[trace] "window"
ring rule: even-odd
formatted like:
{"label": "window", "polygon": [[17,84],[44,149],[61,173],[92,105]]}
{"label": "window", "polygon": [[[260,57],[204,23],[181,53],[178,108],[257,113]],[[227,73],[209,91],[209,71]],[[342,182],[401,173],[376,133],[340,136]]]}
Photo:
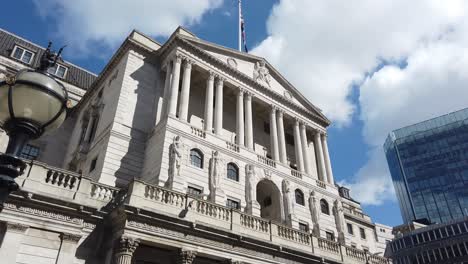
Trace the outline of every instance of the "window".
{"label": "window", "polygon": [[202,195],[202,189],[190,186],[188,186],[187,190],[187,194],[193,196],[197,197],[201,197]]}
{"label": "window", "polygon": [[228,163],[227,168],[227,178],[235,181],[239,181],[239,170],[236,164],[232,163]]}
{"label": "window", "polygon": [[31,145],[29,144],[27,144],[23,149],[21,155],[20,153],[20,157],[25,159],[34,160],[38,157],[39,153],[39,148]]}
{"label": "window", "polygon": [[68,70],[68,68],[62,65],[57,63],[55,66],[48,69],[47,72],[61,78],[65,78],[65,76]]}
{"label": "window", "polygon": [[203,155],[200,150],[196,149],[192,149],[190,152],[190,155],[191,165],[196,167],[199,168],[203,168]]}
{"label": "window", "polygon": [[299,189],[296,189],[295,192],[295,200],[297,204],[301,205],[305,205],[304,196],[303,192]]}
{"label": "window", "polygon": [[15,46],[11,56],[16,59],[21,61],[27,64],[31,64],[34,54],[33,52],[18,46]]}
{"label": "window", "polygon": [[321,201],[320,199],[320,203],[321,211],[324,215],[325,214],[329,215],[330,214],[329,209],[328,202],[327,204],[326,200],[322,199]]}
{"label": "window", "polygon": [[234,200],[230,199],[227,199],[226,203],[226,207],[230,208],[231,209],[240,209],[240,205],[239,201]]}
{"label": "window", "polygon": [[327,231],[326,234],[326,239],[332,241],[336,240],[335,239],[335,236],[333,232],[331,232]]}
{"label": "window", "polygon": [[359,227],[361,228],[359,228],[360,232],[360,235],[362,239],[366,239],[366,234],[364,228]]}
{"label": "window", "polygon": [[95,171],[94,170],[96,167],[96,165],[98,157],[95,157],[92,161],[91,163],[89,172]]}
{"label": "window", "polygon": [[299,230],[305,232],[309,232],[309,225],[306,223],[299,223]]}
{"label": "window", "polygon": [[348,223],[347,222],[347,226],[348,234],[349,234],[353,235],[353,233],[354,235],[353,228],[352,224]]}

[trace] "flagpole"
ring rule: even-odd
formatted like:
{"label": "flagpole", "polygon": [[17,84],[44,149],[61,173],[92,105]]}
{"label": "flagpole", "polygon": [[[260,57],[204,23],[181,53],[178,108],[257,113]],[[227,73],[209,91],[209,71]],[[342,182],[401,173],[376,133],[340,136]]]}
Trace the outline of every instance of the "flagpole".
{"label": "flagpole", "polygon": [[241,0],[238,0],[238,16],[239,14],[238,21],[238,46],[239,52],[242,52],[242,40],[241,23],[242,17],[241,4]]}

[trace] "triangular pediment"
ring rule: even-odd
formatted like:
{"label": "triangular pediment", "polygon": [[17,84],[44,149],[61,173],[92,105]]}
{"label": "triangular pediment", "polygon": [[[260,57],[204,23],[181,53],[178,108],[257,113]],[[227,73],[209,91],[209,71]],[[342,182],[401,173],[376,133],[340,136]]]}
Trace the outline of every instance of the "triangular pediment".
{"label": "triangular pediment", "polygon": [[329,124],[330,122],[323,114],[320,109],[315,106],[309,101],[290,83],[266,60],[264,58],[253,55],[228,48],[199,39],[195,35],[183,28],[178,28],[173,36],[177,36],[187,41],[191,44],[195,46],[200,50],[220,62],[225,64],[261,85],[281,96],[296,105],[311,112],[317,117],[321,119],[325,124]]}

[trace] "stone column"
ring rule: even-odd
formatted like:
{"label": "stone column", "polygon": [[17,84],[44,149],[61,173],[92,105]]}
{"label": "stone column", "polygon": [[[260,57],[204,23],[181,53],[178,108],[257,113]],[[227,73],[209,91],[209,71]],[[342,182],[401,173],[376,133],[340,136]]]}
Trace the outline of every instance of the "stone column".
{"label": "stone column", "polygon": [[276,119],[276,114],[277,108],[273,105],[271,106],[270,117],[270,143],[272,158],[276,161],[280,161],[279,153],[278,138],[278,131]]}
{"label": "stone column", "polygon": [[79,235],[67,233],[63,233],[61,236],[62,243],[60,249],[57,260],[57,264],[65,264],[74,263],[77,248],[79,240],[81,239],[81,236]]}
{"label": "stone column", "polygon": [[320,133],[318,130],[314,136],[314,142],[317,160],[318,162],[318,170],[319,180],[325,182],[327,181],[325,165],[323,153],[322,144]]}
{"label": "stone column", "polygon": [[250,92],[246,92],[245,101],[245,111],[246,133],[245,138],[246,136],[246,147],[252,150],[253,150],[254,146],[253,141],[253,135],[252,106],[252,95]]}
{"label": "stone column", "polygon": [[306,173],[310,175],[312,174],[309,154],[308,147],[308,143],[306,131],[306,127],[304,123],[301,123],[300,126],[301,141],[303,156],[304,168]]}
{"label": "stone column", "polygon": [[294,135],[295,151],[295,155],[297,167],[299,171],[304,172],[304,163],[302,146],[301,141],[300,131],[299,124],[299,120],[297,119],[295,120],[294,129]]}
{"label": "stone column", "polygon": [[114,257],[115,261],[114,264],[131,264],[133,255],[139,244],[139,240],[134,238],[123,236],[122,236],[118,242],[115,249]]}
{"label": "stone column", "polygon": [[195,251],[186,250],[180,249],[182,250],[179,250],[177,258],[177,264],[191,264],[194,262],[197,252]]}
{"label": "stone column", "polygon": [[241,88],[239,88],[237,100],[237,114],[236,116],[237,120],[236,127],[236,143],[240,146],[244,146],[244,95],[244,90]]}
{"label": "stone column", "polygon": [[216,88],[216,92],[215,115],[215,119],[214,130],[216,135],[221,135],[222,131],[223,123],[223,88],[224,78],[220,77],[217,79]]}
{"label": "stone column", "polygon": [[162,118],[166,117],[168,109],[168,101],[170,98],[170,93],[169,93],[171,85],[171,76],[172,78],[171,71],[172,71],[170,65],[171,67],[171,62],[168,62],[165,67],[166,69],[166,73],[164,85],[163,98],[163,105],[162,109],[163,113],[161,115]]}
{"label": "stone column", "polygon": [[6,229],[2,244],[0,248],[0,259],[2,263],[16,263],[16,258],[22,241],[25,233],[29,227],[27,225],[23,225],[18,223],[14,223],[8,222],[6,225]]}
{"label": "stone column", "polygon": [[185,59],[183,77],[182,84],[182,88],[180,101],[179,110],[179,118],[184,121],[187,121],[188,119],[189,97],[190,99],[190,85],[192,66],[193,62],[189,59]]}
{"label": "stone column", "polygon": [[333,185],[334,183],[334,179],[333,175],[332,170],[329,153],[328,148],[327,140],[327,136],[328,135],[324,134],[321,136],[322,146],[323,144],[324,159],[327,177],[328,182]]}
{"label": "stone column", "polygon": [[208,77],[206,89],[205,108],[204,119],[205,131],[212,133],[213,127],[213,105],[214,85],[215,72],[210,72],[209,79]]}
{"label": "stone column", "polygon": [[180,70],[181,66],[182,56],[176,53],[173,63],[172,76],[170,93],[169,102],[169,109],[168,114],[175,117],[176,116],[178,97],[179,88]]}
{"label": "stone column", "polygon": [[283,116],[283,112],[282,110],[278,110],[277,117],[278,136],[279,146],[279,150],[280,160],[283,164],[287,164],[287,160],[286,145],[284,127]]}

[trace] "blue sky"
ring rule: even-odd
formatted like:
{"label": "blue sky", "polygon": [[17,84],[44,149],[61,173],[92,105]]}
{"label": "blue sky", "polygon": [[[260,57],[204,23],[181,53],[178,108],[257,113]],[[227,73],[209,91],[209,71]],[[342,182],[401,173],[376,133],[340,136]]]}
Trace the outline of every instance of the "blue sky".
{"label": "blue sky", "polygon": [[[244,0],[243,5],[247,36],[247,44],[252,53],[265,57],[334,122],[329,131],[329,147],[336,181],[351,186],[351,195],[361,201],[366,212],[377,222],[396,226],[402,221],[383,154],[382,145],[389,131],[419,121],[465,107],[468,60],[459,54],[467,54],[468,41],[463,34],[468,29],[465,2],[457,0],[415,0],[409,3],[404,0],[389,0],[375,1],[357,0],[348,6],[339,0]],[[237,0],[202,0],[192,1],[178,0],[168,1],[126,0],[102,1],[19,0],[2,3],[5,11],[0,18],[0,27],[44,46],[50,39],[57,45],[68,44],[63,56],[68,60],[98,74],[112,54],[133,27],[163,42],[179,23],[203,39],[232,48],[237,48]]]}

